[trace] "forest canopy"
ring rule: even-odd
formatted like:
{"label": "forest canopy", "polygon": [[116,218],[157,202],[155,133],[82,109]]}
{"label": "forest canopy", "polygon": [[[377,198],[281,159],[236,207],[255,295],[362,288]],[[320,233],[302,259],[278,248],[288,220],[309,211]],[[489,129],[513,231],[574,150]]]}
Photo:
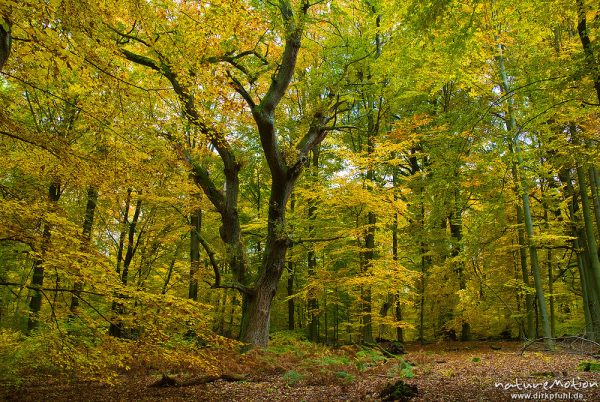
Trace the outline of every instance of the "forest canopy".
{"label": "forest canopy", "polygon": [[592,0],[473,1],[311,0],[135,0],[2,0],[0,14],[0,364],[17,377],[21,366],[48,365],[77,370],[82,378],[108,378],[131,363],[133,343],[148,356],[211,367],[209,354],[187,354],[187,350],[222,345],[268,346],[270,334],[287,330],[295,337],[329,344],[372,343],[377,339],[426,342],[439,339],[542,339],[551,350],[558,335],[577,334],[600,341],[600,164],[600,7]]}

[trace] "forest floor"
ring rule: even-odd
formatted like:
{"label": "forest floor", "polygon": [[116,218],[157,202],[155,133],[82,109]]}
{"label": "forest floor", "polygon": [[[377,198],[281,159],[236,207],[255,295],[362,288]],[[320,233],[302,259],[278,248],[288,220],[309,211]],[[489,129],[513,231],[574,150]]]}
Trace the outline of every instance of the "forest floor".
{"label": "forest floor", "polygon": [[[444,342],[422,346],[415,344],[407,344],[407,353],[401,358],[393,358],[378,350],[347,346],[337,349],[324,347],[310,352],[286,348],[270,348],[266,351],[252,351],[243,355],[222,355],[220,361],[220,372],[229,374],[218,379],[199,372],[172,372],[168,375],[177,382],[177,386],[163,387],[151,386],[162,378],[156,371],[135,369],[121,375],[116,385],[106,385],[87,382],[70,382],[51,380],[27,384],[18,388],[0,388],[0,399],[10,401],[233,401],[381,401],[380,393],[387,385],[401,379],[417,388],[417,395],[410,401],[506,401],[523,399],[536,400],[577,400],[600,401],[600,377],[600,373],[580,371],[581,362],[594,359],[563,350],[551,353],[530,349],[521,354],[522,344],[517,342]],[[530,390],[517,389],[517,383],[520,388],[538,386]]]}

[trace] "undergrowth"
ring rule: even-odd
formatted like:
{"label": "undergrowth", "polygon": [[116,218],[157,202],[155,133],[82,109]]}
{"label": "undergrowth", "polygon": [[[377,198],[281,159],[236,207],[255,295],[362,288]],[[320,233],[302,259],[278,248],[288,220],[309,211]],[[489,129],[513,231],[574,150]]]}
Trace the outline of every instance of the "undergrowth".
{"label": "undergrowth", "polygon": [[18,331],[0,328],[0,384],[4,386],[17,387],[27,383],[46,382],[51,379],[57,381],[88,381],[112,384],[118,383],[119,375],[126,372],[140,372],[144,374],[173,372],[198,371],[208,374],[215,374],[220,371],[218,355],[223,350],[233,350],[234,341],[219,339],[210,342],[211,347],[199,346],[197,342],[183,337],[172,337],[167,340],[149,334],[134,340],[129,340],[112,337],[105,333],[71,333],[64,330],[45,328],[27,336]]}
{"label": "undergrowth", "polygon": [[[337,348],[310,342],[305,339],[303,333],[296,331],[281,331],[271,335],[270,346],[263,350],[254,350],[247,353],[255,365],[250,371],[266,376],[280,375],[287,386],[338,384],[342,385],[352,383],[363,372],[379,366],[389,360],[379,349],[354,345],[348,345]],[[414,375],[410,364],[404,362],[401,358],[397,358],[397,369],[390,370],[388,376],[410,378]]]}

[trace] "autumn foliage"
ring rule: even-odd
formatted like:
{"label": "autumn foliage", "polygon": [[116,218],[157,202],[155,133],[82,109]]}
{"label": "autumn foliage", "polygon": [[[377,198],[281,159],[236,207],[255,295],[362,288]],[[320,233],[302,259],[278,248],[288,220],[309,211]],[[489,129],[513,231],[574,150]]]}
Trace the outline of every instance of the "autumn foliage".
{"label": "autumn foliage", "polygon": [[[225,372],[218,359],[235,360],[238,352],[275,343],[286,351],[250,351],[246,363],[282,376],[289,386],[317,381],[347,386],[362,375],[357,361],[375,365],[372,345],[402,341],[540,340],[552,351],[562,335],[576,335],[595,343],[600,340],[600,201],[599,148],[600,60],[598,4],[587,0],[439,2],[262,0],[156,1],[3,0],[0,11],[0,377],[8,383],[76,373],[76,379],[115,383],[120,373],[138,370],[164,373],[181,369],[216,376]],[[315,371],[331,351],[323,346],[355,345],[336,358],[336,370]],[[397,376],[405,378],[409,366],[401,366]]]}

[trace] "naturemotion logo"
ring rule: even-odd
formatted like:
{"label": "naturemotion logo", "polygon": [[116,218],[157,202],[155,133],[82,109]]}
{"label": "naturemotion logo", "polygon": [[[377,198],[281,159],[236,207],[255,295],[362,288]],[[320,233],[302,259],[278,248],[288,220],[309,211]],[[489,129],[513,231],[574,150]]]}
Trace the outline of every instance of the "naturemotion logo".
{"label": "naturemotion logo", "polygon": [[542,390],[546,391],[550,390],[567,389],[576,391],[594,388],[598,388],[598,382],[583,380],[579,378],[563,379],[555,379],[551,381],[535,382],[527,382],[515,377],[515,381],[509,383],[495,382],[495,388],[499,388],[505,390],[518,390],[522,391],[533,390]]}

